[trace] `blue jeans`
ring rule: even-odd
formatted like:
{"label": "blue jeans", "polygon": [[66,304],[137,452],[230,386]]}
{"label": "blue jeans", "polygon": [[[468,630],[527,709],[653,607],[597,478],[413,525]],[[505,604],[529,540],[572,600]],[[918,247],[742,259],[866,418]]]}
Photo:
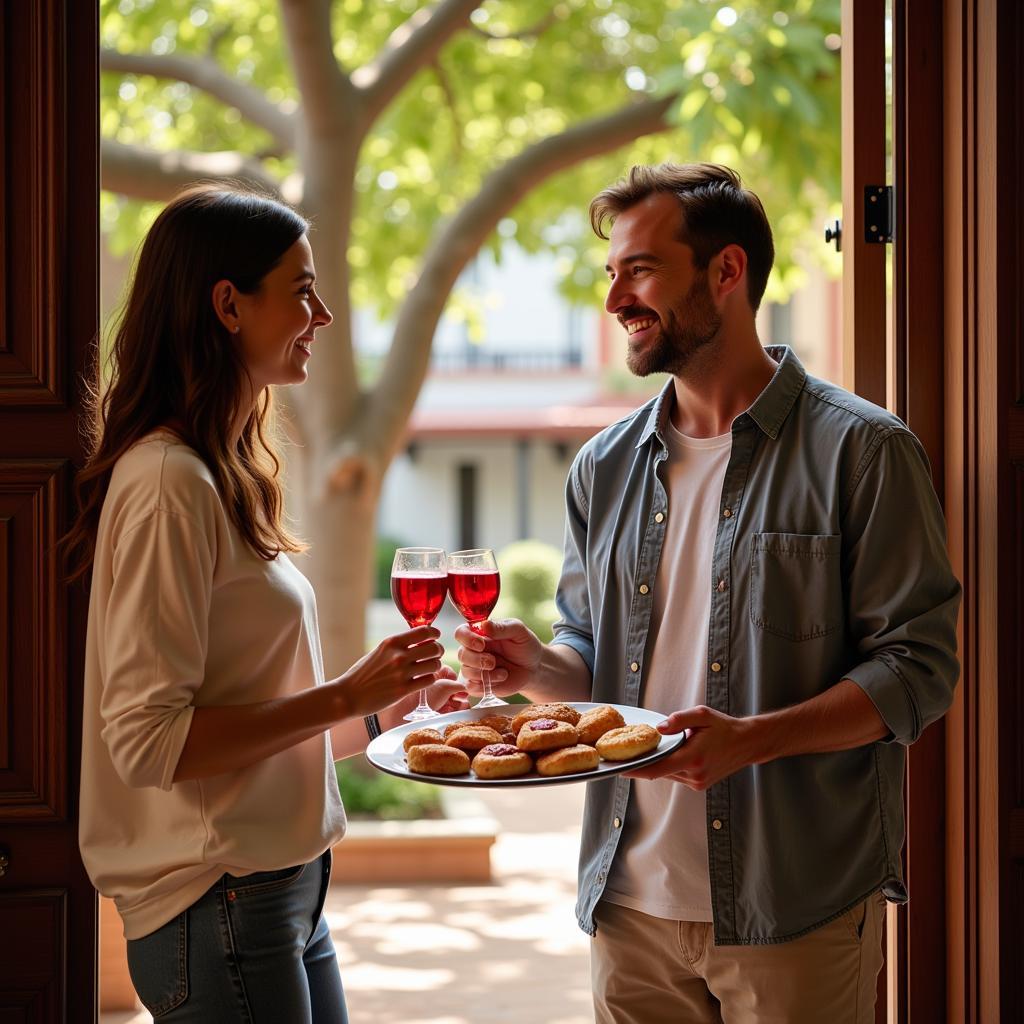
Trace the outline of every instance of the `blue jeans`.
{"label": "blue jeans", "polygon": [[198,901],[154,933],[127,943],[128,963],[133,984],[146,1009],[159,1021],[185,1024],[347,1024],[348,1018],[334,946],[322,912],[330,873],[330,851],[321,858],[302,866],[242,876],[223,875]]}

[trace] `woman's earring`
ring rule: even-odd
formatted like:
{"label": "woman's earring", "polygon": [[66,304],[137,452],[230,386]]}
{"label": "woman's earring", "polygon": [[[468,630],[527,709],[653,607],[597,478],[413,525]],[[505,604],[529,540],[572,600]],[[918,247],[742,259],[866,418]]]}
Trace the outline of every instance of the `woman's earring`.
{"label": "woman's earring", "polygon": [[233,327],[233,333],[238,333],[240,329],[241,328],[237,325]]}

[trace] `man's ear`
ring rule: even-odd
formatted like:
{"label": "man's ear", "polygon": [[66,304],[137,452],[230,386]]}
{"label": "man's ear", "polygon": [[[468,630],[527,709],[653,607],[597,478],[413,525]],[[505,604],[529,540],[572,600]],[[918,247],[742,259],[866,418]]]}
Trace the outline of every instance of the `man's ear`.
{"label": "man's ear", "polygon": [[709,267],[709,285],[716,299],[722,300],[746,284],[747,256],[743,248],[736,244],[729,244],[716,254]]}
{"label": "man's ear", "polygon": [[215,314],[229,333],[238,333],[240,329],[240,321],[237,297],[237,290],[231,282],[225,279],[214,284],[211,294],[211,298]]}

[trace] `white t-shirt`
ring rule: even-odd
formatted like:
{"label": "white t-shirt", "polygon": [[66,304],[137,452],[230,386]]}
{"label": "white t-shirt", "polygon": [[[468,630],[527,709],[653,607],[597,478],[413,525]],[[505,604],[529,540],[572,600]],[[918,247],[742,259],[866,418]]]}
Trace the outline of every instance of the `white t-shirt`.
{"label": "white t-shirt", "polygon": [[345,833],[344,818],[327,731],[247,768],[202,779],[172,782],[195,707],[250,704],[293,694],[324,682],[314,594],[309,583],[284,554],[269,562],[256,555],[231,523],[211,473],[196,453],[168,432],[158,431],[139,442],[116,463],[102,510],[94,560],[86,649],[79,846],[91,880],[99,891],[115,900],[129,939],[147,935],[187,908],[225,872],[239,875],[297,865],[318,857]]}
{"label": "white t-shirt", "polygon": [[[664,479],[668,502],[666,533],[656,578],[646,657],[647,670],[639,701],[643,707],[665,714],[706,703],[707,644],[712,586],[710,575],[721,493],[731,449],[731,434],[702,439],[683,436],[668,422],[664,433],[669,455],[665,463]],[[705,795],[674,780],[634,780],[621,838],[603,899],[665,920],[712,921],[708,859]]]}

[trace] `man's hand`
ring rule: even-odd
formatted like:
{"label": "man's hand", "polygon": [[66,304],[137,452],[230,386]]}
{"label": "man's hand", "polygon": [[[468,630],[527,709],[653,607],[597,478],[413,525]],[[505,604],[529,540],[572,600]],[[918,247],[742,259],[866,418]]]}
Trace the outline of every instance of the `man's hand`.
{"label": "man's hand", "polygon": [[735,718],[704,706],[672,713],[658,728],[663,734],[677,734],[685,730],[689,733],[683,744],[677,751],[651,766],[624,773],[628,778],[643,779],[669,778],[682,783],[697,791],[703,791],[742,768],[759,760],[756,749],[757,730],[754,719]]}
{"label": "man's hand", "polygon": [[[469,706],[467,694],[462,681],[457,680],[457,676],[449,667],[442,665],[437,674],[437,680],[425,687],[427,702],[434,710],[442,714],[464,710]],[[418,704],[418,691],[382,710],[378,715],[382,730],[386,731],[404,724],[404,715],[410,711]],[[423,725],[429,727],[429,721],[423,721]]]}
{"label": "man's hand", "polygon": [[454,635],[460,646],[458,656],[469,693],[475,696],[482,694],[482,671],[490,671],[490,682],[495,693],[502,696],[522,691],[535,681],[540,668],[545,646],[534,633],[519,620],[510,619],[497,621],[487,620],[480,625],[482,635],[475,633],[466,624],[457,628]]}

